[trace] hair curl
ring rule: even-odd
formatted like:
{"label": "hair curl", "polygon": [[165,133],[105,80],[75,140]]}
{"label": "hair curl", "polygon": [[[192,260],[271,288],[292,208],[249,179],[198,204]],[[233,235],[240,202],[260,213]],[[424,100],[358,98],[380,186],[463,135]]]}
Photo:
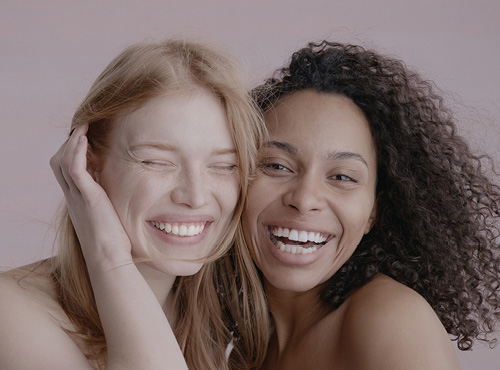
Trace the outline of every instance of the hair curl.
{"label": "hair curl", "polygon": [[266,112],[283,97],[297,91],[308,89],[346,96],[362,109],[369,122],[377,153],[377,218],[371,231],[362,240],[353,255],[323,287],[321,298],[335,308],[342,304],[350,293],[370,280],[378,273],[384,273],[420,293],[434,309],[448,332],[462,350],[470,349],[475,339],[486,341],[492,346],[498,341],[490,337],[500,316],[500,215],[499,211],[500,189],[486,174],[484,164],[493,162],[491,157],[474,155],[466,142],[457,132],[453,117],[432,83],[423,79],[400,61],[357,46],[325,42],[311,44],[293,54],[289,65],[275,72],[274,76],[253,91],[257,104]]}

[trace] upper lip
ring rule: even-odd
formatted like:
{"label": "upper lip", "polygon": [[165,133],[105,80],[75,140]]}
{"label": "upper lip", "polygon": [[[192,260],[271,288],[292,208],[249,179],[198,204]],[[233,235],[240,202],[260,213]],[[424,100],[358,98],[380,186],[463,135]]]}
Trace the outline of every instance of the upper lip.
{"label": "upper lip", "polygon": [[214,222],[215,218],[209,215],[191,215],[193,216],[186,215],[172,214],[164,215],[159,215],[152,217],[148,220],[149,222],[153,221],[161,223],[178,224],[187,224],[191,223],[195,224],[207,223]]}

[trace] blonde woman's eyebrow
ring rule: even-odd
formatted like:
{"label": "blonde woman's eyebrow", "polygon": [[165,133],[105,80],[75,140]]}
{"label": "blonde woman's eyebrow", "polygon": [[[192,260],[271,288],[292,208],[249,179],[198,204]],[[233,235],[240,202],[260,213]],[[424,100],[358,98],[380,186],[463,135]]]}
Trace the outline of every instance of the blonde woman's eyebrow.
{"label": "blonde woman's eyebrow", "polygon": [[176,151],[178,148],[175,146],[168,144],[156,142],[142,142],[144,143],[137,144],[130,147],[130,150],[133,151],[138,149],[149,148],[156,149],[164,151]]}
{"label": "blonde woman's eyebrow", "polygon": [[[130,147],[130,151],[141,149],[155,149],[163,151],[167,151],[174,152],[180,150],[179,147],[172,145],[164,143],[154,142],[142,142],[144,143],[137,144]],[[226,148],[218,148],[212,151],[211,155],[217,156],[237,154],[236,148],[231,147]]]}

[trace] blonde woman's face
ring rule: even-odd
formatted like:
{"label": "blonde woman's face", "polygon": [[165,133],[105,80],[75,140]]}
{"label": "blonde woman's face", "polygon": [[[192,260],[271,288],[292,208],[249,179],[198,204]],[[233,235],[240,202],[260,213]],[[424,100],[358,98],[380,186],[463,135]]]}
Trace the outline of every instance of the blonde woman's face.
{"label": "blonde woman's face", "polygon": [[318,286],[332,276],[350,257],[365,233],[369,231],[375,216],[376,157],[374,144],[368,123],[360,109],[349,99],[335,95],[310,91],[300,91],[281,99],[277,106],[266,114],[266,123],[269,129],[270,140],[261,151],[260,170],[256,179],[249,188],[247,205],[243,219],[245,236],[254,259],[263,274],[268,287],[295,292],[305,292]]}
{"label": "blonde woman's face", "polygon": [[188,262],[207,256],[228,227],[239,195],[238,159],[223,106],[214,94],[202,88],[183,93],[175,92],[155,98],[138,110],[115,119],[115,129],[111,136],[109,154],[97,178],[109,196],[132,243],[132,252],[135,257],[155,258],[149,265],[167,274],[180,276],[194,274],[202,267],[200,262]]}

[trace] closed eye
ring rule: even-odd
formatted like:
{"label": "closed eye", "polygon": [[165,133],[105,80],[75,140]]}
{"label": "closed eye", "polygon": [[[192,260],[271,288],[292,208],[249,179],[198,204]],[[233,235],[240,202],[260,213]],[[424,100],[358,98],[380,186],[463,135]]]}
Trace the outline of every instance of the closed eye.
{"label": "closed eye", "polygon": [[215,164],[210,166],[211,169],[217,172],[222,173],[233,173],[238,169],[238,165],[232,164],[226,164],[220,163],[222,164]]}
{"label": "closed eye", "polygon": [[172,166],[172,163],[166,161],[158,160],[141,160],[140,163],[147,166]]}

